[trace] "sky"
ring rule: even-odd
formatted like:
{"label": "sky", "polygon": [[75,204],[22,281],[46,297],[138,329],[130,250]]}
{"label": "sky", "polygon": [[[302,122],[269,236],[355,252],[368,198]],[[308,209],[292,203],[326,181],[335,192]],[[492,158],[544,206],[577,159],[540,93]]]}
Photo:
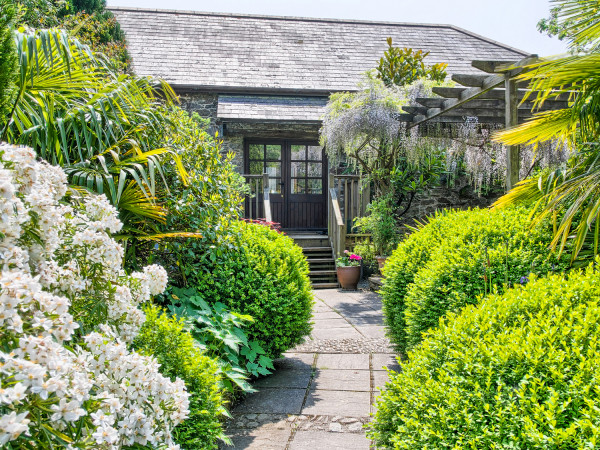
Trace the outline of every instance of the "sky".
{"label": "sky", "polygon": [[540,56],[549,56],[565,52],[566,44],[556,39],[540,34],[535,26],[540,19],[549,16],[550,0],[344,0],[223,0],[219,2],[202,0],[107,0],[108,6],[127,6],[158,9],[168,9],[289,16],[369,20],[379,21],[450,24],[464,28],[470,31]]}

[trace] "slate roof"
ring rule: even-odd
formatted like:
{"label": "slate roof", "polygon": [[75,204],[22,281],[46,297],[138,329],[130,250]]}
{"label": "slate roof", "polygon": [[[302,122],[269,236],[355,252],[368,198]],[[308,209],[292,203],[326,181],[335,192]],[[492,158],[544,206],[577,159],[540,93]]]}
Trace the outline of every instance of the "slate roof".
{"label": "slate roof", "polygon": [[111,7],[127,37],[134,70],[138,75],[160,77],[180,90],[195,89],[225,93],[259,93],[322,94],[334,91],[353,90],[364,71],[374,68],[387,46],[386,37],[393,37],[394,45],[429,51],[427,63],[448,62],[448,73],[478,73],[470,64],[473,59],[518,60],[524,57],[527,53],[450,25],[396,23],[265,16]]}
{"label": "slate roof", "polygon": [[269,121],[278,121],[311,122],[318,123],[323,115],[328,97],[315,97],[263,96],[219,95],[217,117],[225,122],[233,120],[256,121],[264,122]]}

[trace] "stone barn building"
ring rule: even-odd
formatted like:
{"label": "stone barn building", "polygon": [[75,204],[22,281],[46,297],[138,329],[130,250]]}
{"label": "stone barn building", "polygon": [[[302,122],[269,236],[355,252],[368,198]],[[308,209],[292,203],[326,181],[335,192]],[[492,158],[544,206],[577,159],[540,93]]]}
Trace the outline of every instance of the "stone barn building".
{"label": "stone barn building", "polygon": [[[331,209],[328,205],[328,167],[325,153],[318,143],[320,120],[329,95],[333,92],[354,90],[363,73],[376,67],[379,59],[387,48],[386,37],[392,37],[395,46],[419,49],[429,52],[427,63],[446,62],[448,73],[478,73],[471,65],[472,60],[514,61],[522,59],[527,53],[451,25],[380,22],[139,9],[113,7],[113,11],[126,35],[135,73],[141,76],[159,77],[167,81],[180,96],[184,107],[210,120],[212,131],[218,131],[224,142],[224,149],[235,152],[235,164],[240,172],[256,179],[267,173],[273,219],[289,230],[324,230],[331,221]],[[456,193],[446,192],[441,195],[447,206],[461,206]],[[418,212],[427,212],[427,205],[439,205],[430,198],[414,207]]]}

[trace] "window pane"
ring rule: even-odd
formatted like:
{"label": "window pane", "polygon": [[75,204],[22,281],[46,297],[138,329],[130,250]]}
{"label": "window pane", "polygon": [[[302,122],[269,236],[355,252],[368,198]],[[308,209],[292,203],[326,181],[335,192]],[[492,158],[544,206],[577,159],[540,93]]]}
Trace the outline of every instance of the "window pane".
{"label": "window pane", "polygon": [[311,177],[318,177],[322,176],[322,164],[320,163],[308,163],[308,176]]}
{"label": "window pane", "polygon": [[294,177],[302,177],[306,176],[306,163],[302,162],[292,162],[291,165],[291,176]]}
{"label": "window pane", "polygon": [[275,160],[281,160],[281,146],[279,145],[267,145],[266,148],[266,159]]}
{"label": "window pane", "polygon": [[281,179],[279,178],[270,178],[269,181],[269,185],[270,193],[276,193],[280,194],[281,192]]}
{"label": "window pane", "polygon": [[249,158],[252,159],[257,159],[262,160],[264,157],[263,151],[264,149],[263,145],[259,144],[251,144],[249,147]]}
{"label": "window pane", "polygon": [[265,172],[268,173],[269,177],[281,177],[281,163],[279,162],[266,162],[265,165],[266,165]]}
{"label": "window pane", "polygon": [[311,194],[321,194],[323,193],[322,188],[322,180],[320,179],[309,179],[308,182],[308,193]]}
{"label": "window pane", "polygon": [[305,179],[293,179],[291,180],[292,184],[292,194],[304,194],[306,185],[305,183]]}
{"label": "window pane", "polygon": [[308,158],[309,160],[320,161],[322,160],[322,147],[318,146],[309,146],[308,149]]}
{"label": "window pane", "polygon": [[250,174],[262,174],[263,172],[263,162],[261,161],[251,161],[250,164]]}
{"label": "window pane", "polygon": [[292,145],[291,148],[291,159],[294,160],[306,160],[306,146],[302,145]]}

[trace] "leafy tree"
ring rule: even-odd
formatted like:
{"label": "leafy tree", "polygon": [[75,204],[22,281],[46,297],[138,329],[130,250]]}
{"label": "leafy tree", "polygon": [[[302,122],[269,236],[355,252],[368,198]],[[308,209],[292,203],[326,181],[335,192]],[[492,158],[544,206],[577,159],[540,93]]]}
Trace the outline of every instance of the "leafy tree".
{"label": "leafy tree", "polygon": [[421,50],[414,50],[410,48],[404,48],[394,47],[392,43],[392,37],[387,38],[388,47],[380,61],[377,69],[377,77],[383,81],[386,86],[396,85],[397,86],[404,86],[423,78],[435,81],[444,81],[447,75],[446,71],[447,63],[440,63],[429,66],[425,66],[424,59],[430,54]]}
{"label": "leafy tree", "polygon": [[13,28],[16,11],[15,7],[11,0],[0,0],[0,117],[4,116],[8,114],[13,103],[15,84],[17,61],[13,37]]}
{"label": "leafy tree", "polygon": [[523,200],[538,200],[538,208],[533,223],[537,223],[547,217],[552,217],[556,220],[555,235],[551,247],[563,251],[567,242],[574,236],[572,259],[598,254],[600,237],[600,148],[598,144],[600,133],[600,78],[597,73],[600,62],[600,1],[556,0],[557,26],[563,28],[573,50],[587,48],[584,52],[527,66],[527,70],[519,79],[530,82],[531,92],[538,92],[535,103],[539,105],[560,95],[569,97],[569,108],[536,113],[532,119],[521,125],[498,134],[497,139],[509,145],[536,144],[551,140],[563,140],[578,151],[567,166],[553,171],[546,171],[539,177],[523,181],[497,203],[501,206]]}
{"label": "leafy tree", "polygon": [[[551,8],[549,17],[540,20],[537,25],[538,31],[552,37],[556,37],[562,41],[564,40],[571,41],[574,33],[580,30],[586,26],[586,22],[579,22],[573,18],[564,17],[565,10],[572,8],[574,5],[567,5],[555,0],[551,1],[557,5]],[[596,2],[587,0],[579,0],[577,3],[582,7],[591,9],[598,6]],[[573,47],[574,51],[584,50],[586,45],[584,42]]]}
{"label": "leafy tree", "polygon": [[59,27],[68,31],[71,36],[90,46],[94,52],[100,52],[106,55],[112,63],[118,67],[120,71],[126,72],[129,68],[129,57],[126,44],[125,36],[113,14],[105,9],[106,5],[106,0],[18,0],[19,13],[17,23],[29,26],[35,29]]}

